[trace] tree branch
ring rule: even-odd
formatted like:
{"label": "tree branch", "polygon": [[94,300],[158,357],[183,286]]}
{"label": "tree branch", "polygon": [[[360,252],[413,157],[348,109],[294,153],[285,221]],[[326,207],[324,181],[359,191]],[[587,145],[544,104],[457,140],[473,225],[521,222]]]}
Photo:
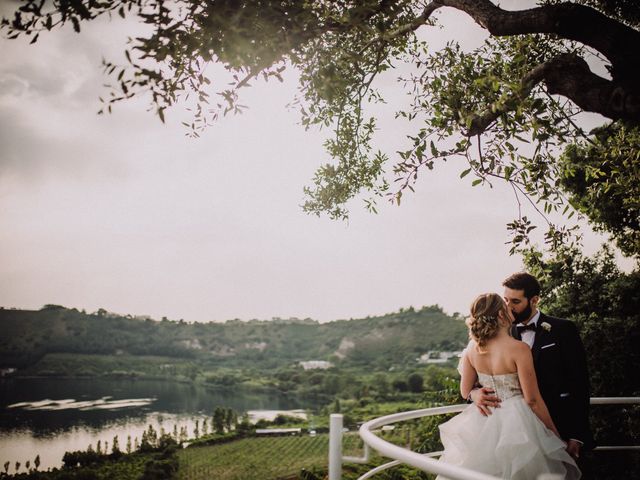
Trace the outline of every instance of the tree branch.
{"label": "tree branch", "polygon": [[614,120],[622,119],[636,124],[640,123],[640,91],[619,83],[605,79],[591,72],[587,62],[579,56],[571,54],[564,54],[547,63],[547,67],[541,73],[550,94],[558,94],[568,97],[583,110],[597,112]]}
{"label": "tree branch", "polygon": [[483,113],[473,117],[465,134],[469,137],[477,135],[485,131],[499,116],[515,109],[520,102],[530,94],[534,86],[541,82],[545,83],[550,94],[559,94],[569,98],[583,110],[597,112],[609,118],[616,120],[621,119],[640,124],[640,96],[637,91],[629,90],[622,86],[592,73],[585,60],[574,54],[563,54],[551,60],[537,66],[523,77],[520,90],[506,101],[492,105],[490,109]]}
{"label": "tree branch", "polygon": [[590,7],[569,2],[517,11],[505,11],[488,0],[438,0],[439,4],[463,11],[469,15],[481,26],[495,36],[506,36],[537,33],[552,34],[587,45],[602,53],[612,64],[611,73],[614,81],[625,83],[637,83],[637,77],[640,72],[640,32],[609,17]]}
{"label": "tree branch", "polygon": [[397,28],[387,32],[376,38],[370,41],[360,50],[359,55],[363,55],[373,44],[380,43],[385,43],[416,30],[421,26],[427,23],[432,13],[443,5],[438,0],[434,0],[426,6],[421,14],[410,22]]}
{"label": "tree branch", "polygon": [[381,40],[387,41],[397,37],[416,30],[421,26],[427,23],[432,13],[439,8],[443,6],[440,0],[434,0],[426,6],[420,16],[416,17],[414,20],[404,25],[382,35]]}

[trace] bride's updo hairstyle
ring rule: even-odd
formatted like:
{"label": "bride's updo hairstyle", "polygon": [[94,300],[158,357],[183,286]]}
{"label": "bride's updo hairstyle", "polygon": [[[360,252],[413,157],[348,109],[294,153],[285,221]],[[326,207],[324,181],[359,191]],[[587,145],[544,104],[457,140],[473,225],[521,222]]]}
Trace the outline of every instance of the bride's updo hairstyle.
{"label": "bride's updo hairstyle", "polygon": [[502,298],[498,294],[492,293],[479,295],[471,305],[471,316],[466,322],[469,329],[470,337],[477,343],[479,347],[484,347],[488,341],[497,335],[501,327],[500,322],[499,315],[505,308],[505,304]]}

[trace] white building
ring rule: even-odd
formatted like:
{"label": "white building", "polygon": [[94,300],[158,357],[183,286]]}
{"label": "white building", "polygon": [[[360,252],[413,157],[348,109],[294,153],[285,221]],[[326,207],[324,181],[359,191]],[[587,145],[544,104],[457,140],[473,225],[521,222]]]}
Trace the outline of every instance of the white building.
{"label": "white building", "polygon": [[439,364],[446,363],[451,360],[459,358],[463,351],[430,351],[420,356],[417,360],[419,364]]}
{"label": "white building", "polygon": [[333,366],[333,364],[332,363],[327,361],[312,360],[310,361],[302,361],[298,363],[302,366],[304,370],[321,369],[327,369]]}

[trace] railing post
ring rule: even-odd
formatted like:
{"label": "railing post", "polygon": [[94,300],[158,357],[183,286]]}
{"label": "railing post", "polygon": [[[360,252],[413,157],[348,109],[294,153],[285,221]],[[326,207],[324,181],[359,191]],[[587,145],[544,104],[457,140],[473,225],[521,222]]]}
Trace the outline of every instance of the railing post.
{"label": "railing post", "polygon": [[330,417],[329,444],[329,480],[341,480],[342,466],[342,445],[343,423],[343,414],[331,414]]}

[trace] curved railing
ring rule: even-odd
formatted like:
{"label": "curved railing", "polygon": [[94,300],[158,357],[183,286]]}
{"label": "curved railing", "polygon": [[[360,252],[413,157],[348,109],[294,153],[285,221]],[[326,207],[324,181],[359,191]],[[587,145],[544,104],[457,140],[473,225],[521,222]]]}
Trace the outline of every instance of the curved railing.
{"label": "curved railing", "polygon": [[[386,425],[424,417],[460,412],[466,408],[467,404],[437,407],[398,413],[377,418],[365,423],[360,427],[359,434],[364,444],[364,457],[350,457],[342,455],[343,418],[341,414],[332,414],[330,418],[329,469],[329,480],[340,480],[343,462],[350,463],[367,463],[370,458],[370,448],[376,450],[383,456],[394,460],[373,469],[361,476],[358,480],[363,480],[371,478],[377,473],[400,464],[406,464],[428,473],[443,475],[453,480],[500,480],[496,477],[465,468],[440,462],[435,459],[443,452],[434,452],[426,454],[417,453],[386,441],[376,435],[373,431]],[[607,405],[640,404],[640,397],[597,397],[591,399],[591,405]],[[621,450],[640,450],[640,446],[601,446],[594,449],[598,451]],[[545,475],[545,479],[550,480],[558,476]]]}

